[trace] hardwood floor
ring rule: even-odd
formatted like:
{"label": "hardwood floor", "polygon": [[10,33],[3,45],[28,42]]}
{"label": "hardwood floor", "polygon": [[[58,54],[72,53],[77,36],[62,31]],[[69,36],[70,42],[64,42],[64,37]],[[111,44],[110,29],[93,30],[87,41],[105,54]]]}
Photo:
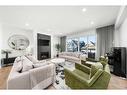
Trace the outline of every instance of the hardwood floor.
{"label": "hardwood floor", "polygon": [[6,89],[6,82],[9,74],[12,67],[13,66],[10,66],[6,67],[0,68],[0,89]]}
{"label": "hardwood floor", "polygon": [[116,76],[112,74],[111,79],[109,84],[108,89],[127,89],[127,79],[120,77]]}
{"label": "hardwood floor", "polygon": [[[127,79],[124,79],[120,77],[116,76],[112,74],[111,79],[109,84],[108,89],[127,89]],[[7,67],[1,68],[0,71],[0,89],[6,89],[6,82],[9,74],[12,67],[13,66],[9,66]],[[54,90],[55,89],[52,85],[48,87],[47,90]]]}

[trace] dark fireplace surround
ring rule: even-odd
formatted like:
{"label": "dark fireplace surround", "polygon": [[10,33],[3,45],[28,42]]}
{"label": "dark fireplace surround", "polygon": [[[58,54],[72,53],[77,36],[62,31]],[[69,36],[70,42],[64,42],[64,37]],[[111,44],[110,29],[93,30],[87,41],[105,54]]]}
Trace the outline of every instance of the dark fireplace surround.
{"label": "dark fireplace surround", "polygon": [[38,51],[37,49],[38,53],[38,60],[41,60],[51,58],[51,37],[47,35],[41,34],[38,33],[37,36],[37,45]]}

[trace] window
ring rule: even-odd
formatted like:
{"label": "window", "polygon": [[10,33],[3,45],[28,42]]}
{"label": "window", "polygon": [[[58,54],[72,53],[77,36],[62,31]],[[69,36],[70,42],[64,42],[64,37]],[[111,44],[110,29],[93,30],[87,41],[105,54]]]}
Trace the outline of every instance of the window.
{"label": "window", "polygon": [[72,42],[73,52],[77,52],[78,50],[78,39],[76,38],[77,39],[72,39]]}
{"label": "window", "polygon": [[89,58],[95,58],[95,55],[96,51],[95,53],[96,49],[96,36],[94,35],[90,35],[88,36],[84,36],[76,38],[67,39],[67,51],[70,52],[80,52],[84,54],[87,54]]}
{"label": "window", "polygon": [[77,52],[78,50],[78,39],[76,38],[74,39],[68,39],[67,42],[67,51],[70,52]]}
{"label": "window", "polygon": [[91,58],[95,58],[95,53],[96,47],[95,49],[96,43],[96,36],[94,35],[90,35],[92,36],[88,36],[88,47],[87,45],[88,51],[88,57]]}
{"label": "window", "polygon": [[70,52],[72,51],[72,47],[71,42],[73,40],[69,39],[67,41],[67,51]]}
{"label": "window", "polygon": [[83,54],[87,54],[87,47],[86,49],[87,43],[87,36],[85,37],[80,37],[79,40],[79,51],[83,53]]}

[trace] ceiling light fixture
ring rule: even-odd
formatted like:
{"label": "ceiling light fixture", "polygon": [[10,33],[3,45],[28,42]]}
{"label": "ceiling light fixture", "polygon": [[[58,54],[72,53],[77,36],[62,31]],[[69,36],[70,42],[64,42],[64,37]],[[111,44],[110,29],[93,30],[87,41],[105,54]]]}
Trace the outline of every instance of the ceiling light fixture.
{"label": "ceiling light fixture", "polygon": [[86,8],[83,8],[82,11],[85,12],[86,12]]}
{"label": "ceiling light fixture", "polygon": [[95,24],[93,23],[95,22],[91,21],[91,25]]}

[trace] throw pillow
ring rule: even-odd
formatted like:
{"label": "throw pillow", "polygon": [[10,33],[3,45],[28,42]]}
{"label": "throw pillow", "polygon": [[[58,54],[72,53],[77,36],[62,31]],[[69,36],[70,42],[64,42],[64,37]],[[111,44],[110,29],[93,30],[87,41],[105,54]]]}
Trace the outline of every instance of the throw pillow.
{"label": "throw pillow", "polygon": [[102,56],[99,58],[99,61],[103,61],[108,62],[108,59]]}
{"label": "throw pillow", "polygon": [[80,57],[80,53],[76,52],[74,54],[75,57],[79,58]]}
{"label": "throw pillow", "polygon": [[18,61],[18,62],[14,64],[17,64],[15,68],[17,72],[21,73],[23,65],[22,67],[22,61]]}
{"label": "throw pillow", "polygon": [[21,57],[17,57],[15,60],[16,63],[20,61],[21,61]]}
{"label": "throw pillow", "polygon": [[91,79],[98,70],[98,68],[93,65],[91,65],[91,69],[89,79]]}
{"label": "throw pillow", "polygon": [[28,58],[31,62],[33,62],[35,65],[38,61],[34,56],[30,55],[29,55],[24,57]]}
{"label": "throw pillow", "polygon": [[28,71],[29,70],[33,68],[33,63],[28,59],[24,56],[22,56],[22,72]]}
{"label": "throw pillow", "polygon": [[99,62],[103,65],[103,69],[104,69],[107,63],[108,62],[102,61]]}
{"label": "throw pillow", "polygon": [[82,60],[86,61],[86,55],[81,54],[80,56],[80,60]]}

